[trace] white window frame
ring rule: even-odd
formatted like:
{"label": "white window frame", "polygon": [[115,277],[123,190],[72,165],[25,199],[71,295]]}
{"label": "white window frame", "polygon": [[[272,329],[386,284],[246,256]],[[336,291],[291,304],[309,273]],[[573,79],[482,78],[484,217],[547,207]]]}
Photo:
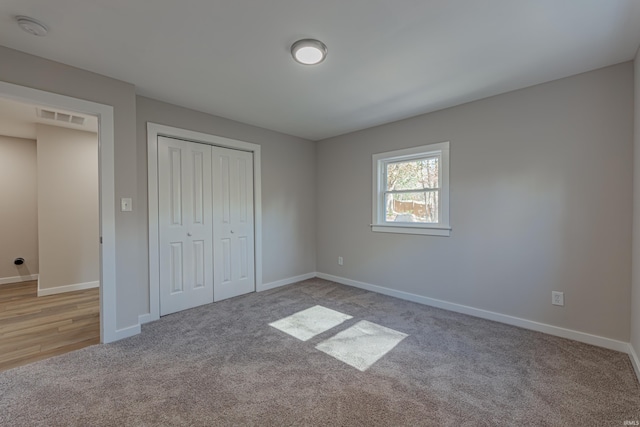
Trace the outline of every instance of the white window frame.
{"label": "white window frame", "polygon": [[[449,141],[376,154],[372,155],[373,185],[372,210],[372,222],[371,227],[373,232],[381,232],[443,236],[450,236],[449,209]],[[385,202],[386,178],[386,164],[435,156],[439,157],[439,202],[438,223],[399,223],[386,221]]]}

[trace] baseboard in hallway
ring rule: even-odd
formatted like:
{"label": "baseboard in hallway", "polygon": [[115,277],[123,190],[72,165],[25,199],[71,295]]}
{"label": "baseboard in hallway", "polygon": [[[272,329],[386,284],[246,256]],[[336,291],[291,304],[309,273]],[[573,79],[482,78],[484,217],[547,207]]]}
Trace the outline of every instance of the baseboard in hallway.
{"label": "baseboard in hallway", "polygon": [[95,288],[99,288],[101,282],[97,281],[82,283],[60,286],[58,287],[41,289],[38,282],[38,291],[37,289],[38,296],[42,296],[53,295],[57,294],[77,291],[82,290]]}

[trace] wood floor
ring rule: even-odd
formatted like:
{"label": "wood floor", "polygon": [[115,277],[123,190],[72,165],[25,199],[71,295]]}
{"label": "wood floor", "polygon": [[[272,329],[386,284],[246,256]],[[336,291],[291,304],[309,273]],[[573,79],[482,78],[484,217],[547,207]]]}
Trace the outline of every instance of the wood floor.
{"label": "wood floor", "polygon": [[8,369],[99,343],[100,334],[99,305],[99,288],[37,297],[37,281],[12,284],[0,285],[0,371]]}

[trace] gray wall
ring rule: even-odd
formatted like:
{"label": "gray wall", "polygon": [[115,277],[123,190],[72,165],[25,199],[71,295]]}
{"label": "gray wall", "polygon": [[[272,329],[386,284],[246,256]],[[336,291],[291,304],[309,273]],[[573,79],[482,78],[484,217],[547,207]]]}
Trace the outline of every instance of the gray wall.
{"label": "gray wall", "polygon": [[[155,122],[262,144],[263,148],[264,283],[313,271],[317,260],[317,271],[625,341],[630,337],[632,158],[633,66],[627,63],[320,142],[316,145],[307,141],[140,97],[136,120],[136,93],[133,85],[0,46],[0,80],[114,106],[115,126],[116,207],[121,197],[133,197],[133,212],[116,212],[117,328],[138,324],[137,314],[145,313],[148,289],[146,186],[146,121]],[[443,141],[451,141],[451,209],[452,237],[446,238],[373,233],[368,229],[371,218],[371,153]],[[565,291],[566,307],[550,306],[550,290]],[[634,344],[640,345],[640,320],[634,315]],[[344,267],[336,264],[337,255],[346,258]],[[634,298],[635,313],[639,312],[637,291]]]}
{"label": "gray wall", "polygon": [[[113,106],[114,110],[115,142],[115,187],[116,207],[121,196],[137,198],[137,166],[135,91],[133,85],[59,63],[30,55],[0,46],[0,81],[11,83]],[[124,213],[117,210],[115,215],[116,239],[116,260],[117,328],[123,328],[137,324],[140,307],[139,294],[144,284],[140,280],[146,267],[139,250],[143,236],[138,232],[140,220],[147,213],[140,210]]]}
{"label": "gray wall", "polygon": [[[267,130],[139,96],[137,100],[137,133],[138,211],[147,211],[147,144],[146,123],[151,122],[235,139],[261,145],[262,167],[263,268],[263,284],[308,273],[315,272],[316,253],[315,228],[316,219],[315,204],[316,196],[315,143],[299,138]],[[148,265],[148,234],[147,217],[139,220],[139,232],[144,234],[144,241],[139,250],[143,265]],[[147,284],[140,296],[145,303],[143,311],[148,309],[148,270],[140,281]]]}
{"label": "gray wall", "polygon": [[40,266],[38,288],[42,290],[66,286],[100,282],[99,225],[98,138],[96,133],[40,124],[37,125],[38,228],[38,243]]}
{"label": "gray wall", "polygon": [[633,200],[634,204],[633,215],[633,274],[632,287],[631,310],[631,343],[637,355],[640,355],[640,49],[636,55],[634,66],[635,98],[634,121],[634,189]]}
{"label": "gray wall", "polygon": [[121,197],[133,197],[133,212],[116,212],[116,235],[117,327],[124,328],[138,323],[138,315],[147,312],[148,298],[146,143],[146,122],[150,121],[256,143],[262,145],[263,223],[263,282],[269,282],[315,271],[315,143],[278,133],[140,97],[140,105],[136,131],[136,102],[135,87],[131,84],[34,56],[0,46],[0,81],[16,84],[113,106],[115,129],[115,201],[117,207]]}
{"label": "gray wall", "polygon": [[[37,191],[37,171],[36,140],[10,137],[0,135],[0,202],[1,206],[0,211],[0,279],[38,274],[38,256]],[[13,260],[18,257],[25,257],[25,264],[19,267],[14,265]]]}
{"label": "gray wall", "polygon": [[[633,65],[629,62],[398,122],[318,142],[317,155],[318,182],[317,267],[319,272],[615,339],[629,341],[630,317],[633,121]],[[371,220],[371,154],[442,141],[451,142],[451,237],[418,236],[372,232],[369,227]],[[565,307],[551,306],[551,290],[565,291]],[[344,266],[337,265],[337,256],[344,256]]]}

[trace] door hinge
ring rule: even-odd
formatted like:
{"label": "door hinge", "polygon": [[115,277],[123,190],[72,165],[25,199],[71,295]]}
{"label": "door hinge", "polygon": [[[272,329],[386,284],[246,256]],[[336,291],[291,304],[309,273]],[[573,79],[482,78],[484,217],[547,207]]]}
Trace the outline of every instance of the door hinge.
{"label": "door hinge", "polygon": [[100,244],[104,243],[103,242],[103,239],[101,235],[100,237]]}

